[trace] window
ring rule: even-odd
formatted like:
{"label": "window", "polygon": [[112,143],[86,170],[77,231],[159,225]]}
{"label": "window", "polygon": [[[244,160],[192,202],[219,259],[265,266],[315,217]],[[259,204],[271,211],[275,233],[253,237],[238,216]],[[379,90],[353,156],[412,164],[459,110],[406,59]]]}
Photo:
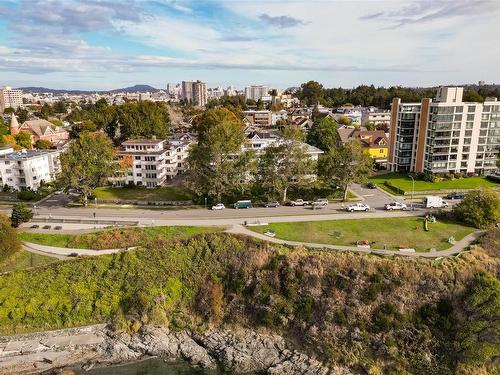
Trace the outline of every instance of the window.
{"label": "window", "polygon": [[475,106],[468,106],[468,111],[469,113],[474,112],[475,112]]}
{"label": "window", "polygon": [[380,149],[379,152],[381,154],[385,153],[384,152],[384,149]]}
{"label": "window", "polygon": [[142,177],[142,173],[138,173],[137,172],[136,177]]}
{"label": "window", "polygon": [[141,157],[139,156],[135,156],[135,160],[141,160]]}
{"label": "window", "polygon": [[141,168],[141,165],[136,165],[136,168],[139,169]]}
{"label": "window", "polygon": [[467,121],[473,121],[474,119],[474,114],[468,114],[467,117]]}

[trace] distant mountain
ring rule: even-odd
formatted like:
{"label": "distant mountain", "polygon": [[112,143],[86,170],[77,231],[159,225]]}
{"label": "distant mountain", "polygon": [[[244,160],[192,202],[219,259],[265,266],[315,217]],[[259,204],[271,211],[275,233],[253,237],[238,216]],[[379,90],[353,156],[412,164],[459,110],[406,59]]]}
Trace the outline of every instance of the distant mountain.
{"label": "distant mountain", "polygon": [[77,95],[86,94],[98,93],[102,94],[107,93],[132,92],[142,92],[140,93],[149,92],[156,92],[161,90],[148,85],[139,84],[133,86],[119,89],[98,91],[80,90],[53,89],[42,87],[23,87],[19,88],[24,92],[35,93],[69,94]]}

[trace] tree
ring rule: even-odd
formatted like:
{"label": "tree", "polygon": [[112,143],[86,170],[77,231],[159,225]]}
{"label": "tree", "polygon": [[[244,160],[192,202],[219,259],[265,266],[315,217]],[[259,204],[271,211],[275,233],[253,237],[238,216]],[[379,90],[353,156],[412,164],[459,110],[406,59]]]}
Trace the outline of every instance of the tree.
{"label": "tree", "polygon": [[338,142],[337,125],[333,119],[329,117],[325,117],[321,118],[317,118],[314,122],[310,130],[307,135],[307,143],[308,143],[324,151],[328,151],[334,148]]}
{"label": "tree", "polygon": [[480,95],[477,91],[473,90],[465,90],[463,97],[463,101],[468,102],[484,102],[484,97]]}
{"label": "tree", "polygon": [[60,156],[61,171],[58,176],[57,180],[57,184],[66,190],[70,189],[74,189],[80,193],[86,207],[88,197],[94,188],[104,183],[106,179],[114,174],[118,169],[112,144],[103,132],[82,132],[76,140],[71,143],[69,149]]}
{"label": "tree", "polygon": [[348,126],[352,125],[352,121],[349,117],[345,116],[340,116],[338,120],[339,124],[345,125]]}
{"label": "tree", "polygon": [[40,150],[47,149],[51,149],[53,146],[51,142],[47,140],[37,140],[35,143],[34,147],[37,149],[42,149]]}
{"label": "tree", "polygon": [[141,101],[139,102],[128,102],[118,108],[118,118],[120,125],[121,140],[132,138],[142,137],[149,138],[153,136],[160,138],[167,138],[170,122],[168,110],[164,103],[157,103],[150,101]]}
{"label": "tree", "polygon": [[15,109],[11,107],[6,108],[4,110],[4,114],[6,115],[11,114],[15,112]]}
{"label": "tree", "polygon": [[374,123],[370,121],[366,123],[365,123],[364,127],[369,131],[373,131],[376,130],[376,127]]}
{"label": "tree", "polygon": [[67,112],[67,105],[65,101],[61,100],[60,100],[53,104],[53,111],[58,114],[66,114]]}
{"label": "tree", "polygon": [[26,206],[26,204],[21,202],[14,205],[12,209],[11,216],[11,224],[12,226],[17,228],[19,225],[32,219],[33,215],[33,213],[31,209]]}
{"label": "tree", "polygon": [[372,170],[373,165],[373,161],[368,154],[366,154],[358,141],[351,141],[339,147],[329,150],[330,151],[320,157],[318,165],[318,174],[324,182],[334,188],[340,187],[343,192],[343,201],[347,199],[348,186],[353,182],[363,182]]}
{"label": "tree", "polygon": [[31,136],[28,132],[21,131],[15,135],[14,138],[16,142],[17,145],[22,148],[31,149],[32,145],[32,141]]}
{"label": "tree", "polygon": [[4,135],[8,135],[10,132],[10,128],[8,124],[6,123],[5,122],[1,116],[0,117],[0,137]]}
{"label": "tree", "polygon": [[52,118],[49,122],[58,127],[63,127],[64,125],[62,121],[60,119],[56,118]]}
{"label": "tree", "polygon": [[44,103],[44,104],[40,110],[39,115],[39,116],[46,120],[48,120],[49,116],[55,115],[54,114],[54,112],[52,108],[48,103]]}
{"label": "tree", "polygon": [[251,166],[253,155],[249,152],[242,152],[242,147],[246,139],[240,119],[233,113],[225,108],[209,109],[193,120],[193,127],[198,134],[198,143],[191,148],[188,159],[189,168],[188,177],[188,184],[197,194],[216,198],[218,202],[232,189],[242,189],[246,179],[246,174]]}
{"label": "tree", "polygon": [[1,214],[0,217],[0,233],[3,233],[0,237],[0,262],[5,260],[17,252],[21,250],[21,243],[17,236],[16,231],[11,225],[9,218],[5,215]]}
{"label": "tree", "polygon": [[287,191],[293,185],[299,185],[311,180],[309,176],[314,172],[314,163],[307,153],[306,146],[300,142],[290,134],[285,133],[284,142],[267,147],[262,155],[259,157],[256,176],[256,182],[260,188],[264,189],[268,195],[280,195],[283,203],[287,201]]}
{"label": "tree", "polygon": [[301,85],[301,88],[297,95],[300,100],[304,102],[308,106],[317,105],[318,103],[322,104],[324,101],[324,95],[325,93],[322,85],[315,81],[309,81]]}
{"label": "tree", "polygon": [[21,124],[28,120],[29,112],[25,109],[20,107],[16,110],[15,114],[20,125]]}
{"label": "tree", "polygon": [[500,221],[500,199],[497,193],[491,189],[483,189],[468,192],[462,201],[453,207],[453,215],[459,220],[467,224],[480,228],[484,228],[492,225],[499,221]]}

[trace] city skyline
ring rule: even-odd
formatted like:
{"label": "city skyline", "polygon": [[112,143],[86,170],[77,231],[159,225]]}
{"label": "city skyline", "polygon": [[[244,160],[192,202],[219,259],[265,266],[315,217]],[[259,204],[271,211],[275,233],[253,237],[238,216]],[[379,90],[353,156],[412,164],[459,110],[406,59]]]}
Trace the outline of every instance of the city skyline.
{"label": "city skyline", "polygon": [[42,86],[61,89],[107,90],[141,83],[163,88],[170,82],[199,79],[207,82],[209,87],[234,85],[241,88],[251,84],[262,84],[280,88],[295,86],[309,80],[317,80],[329,87],[353,87],[360,84],[422,86],[471,83],[483,80],[489,83],[500,82],[500,76],[496,67],[500,61],[500,50],[491,47],[488,35],[496,35],[500,30],[497,21],[500,3],[486,0],[466,2],[390,1],[341,2],[271,1],[131,1],[126,8],[116,0],[98,1],[19,1],[5,0],[0,5],[0,63],[0,86]]}

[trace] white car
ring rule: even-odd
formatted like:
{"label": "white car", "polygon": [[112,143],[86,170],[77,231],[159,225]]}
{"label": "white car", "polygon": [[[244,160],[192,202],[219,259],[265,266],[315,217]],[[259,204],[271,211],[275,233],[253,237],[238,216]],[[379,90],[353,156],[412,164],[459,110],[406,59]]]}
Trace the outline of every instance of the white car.
{"label": "white car", "polygon": [[370,210],[370,206],[367,205],[362,203],[357,203],[346,207],[346,209],[348,212],[361,211],[368,211]]}
{"label": "white car", "polygon": [[212,207],[211,209],[214,210],[221,210],[225,209],[225,205],[221,203],[219,203],[213,206]]}
{"label": "white car", "polygon": [[397,202],[392,202],[385,205],[385,207],[386,210],[405,210],[407,209],[407,205],[403,203]]}

